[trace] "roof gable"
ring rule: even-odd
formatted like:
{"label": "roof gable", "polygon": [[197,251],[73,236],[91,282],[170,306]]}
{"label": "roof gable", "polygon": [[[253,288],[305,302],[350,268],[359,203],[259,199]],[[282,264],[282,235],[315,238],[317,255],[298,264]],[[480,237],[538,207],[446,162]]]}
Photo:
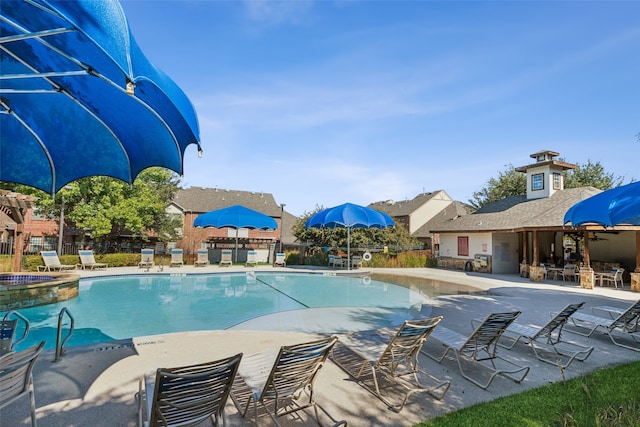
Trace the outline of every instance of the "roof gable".
{"label": "roof gable", "polygon": [[559,191],[547,198],[533,199],[526,200],[526,196],[512,196],[486,206],[472,214],[464,216],[451,220],[445,220],[431,227],[430,232],[489,231],[508,231],[526,228],[537,228],[560,227],[564,226],[564,216],[568,209],[576,203],[601,192],[602,191],[592,187],[581,187]]}
{"label": "roof gable", "polygon": [[408,200],[397,202],[391,200],[374,202],[368,205],[370,208],[382,211],[393,217],[409,216],[410,215],[433,198],[440,197],[445,200],[451,200],[447,194],[442,190],[438,190],[430,193],[422,193],[410,200]]}
{"label": "roof gable", "polygon": [[252,192],[236,190],[229,190],[213,188],[195,187],[190,187],[186,189],[179,189],[172,200],[172,203],[184,212],[203,213],[235,205],[241,205],[273,217],[280,217],[282,212],[282,207],[276,203],[272,194],[261,192]]}

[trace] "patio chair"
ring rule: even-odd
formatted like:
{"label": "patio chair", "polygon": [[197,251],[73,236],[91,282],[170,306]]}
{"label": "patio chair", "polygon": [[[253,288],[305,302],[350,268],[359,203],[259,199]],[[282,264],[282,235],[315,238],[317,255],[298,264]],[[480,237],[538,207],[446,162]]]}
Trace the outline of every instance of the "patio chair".
{"label": "patio chair", "polygon": [[284,253],[276,253],[275,259],[274,262],[274,266],[279,266],[286,267],[286,254]]}
{"label": "patio chair", "polygon": [[95,261],[94,254],[92,250],[79,250],[78,252],[80,259],[80,263],[79,265],[83,270],[88,269],[92,270],[97,269],[106,269],[109,265],[105,263],[99,263]]}
{"label": "patio chair", "polygon": [[258,255],[257,251],[248,251],[247,254],[247,259],[245,265],[247,267],[251,265],[256,266],[258,265]]}
{"label": "patio chair", "polygon": [[351,262],[352,268],[360,268],[363,266],[363,262],[361,257],[359,256],[353,256]]}
{"label": "patio chair", "polygon": [[58,271],[76,269],[76,265],[69,265],[61,264],[58,255],[56,251],[41,251],[41,255],[44,262],[44,266],[38,266],[38,271]]}
{"label": "patio chair", "polygon": [[[396,412],[401,412],[409,397],[417,393],[426,393],[439,400],[443,398],[450,386],[450,382],[437,379],[418,367],[419,352],[434,329],[443,320],[442,316],[433,318],[405,321],[394,336],[383,335],[378,331],[359,332],[342,336],[337,347],[344,346],[357,356],[357,360],[362,362],[358,367],[356,363],[349,363],[359,370],[355,374],[350,371],[346,362],[350,362],[352,358],[344,358],[345,362],[341,362],[341,358],[336,349],[332,349],[331,358],[340,368],[360,382],[360,384],[375,395]],[[400,403],[391,403],[389,399],[381,393],[381,379],[386,380],[392,391],[386,394],[398,393],[398,385],[407,391],[401,397]],[[374,389],[370,387],[362,379],[368,367],[373,378]],[[421,383],[418,375],[434,384],[426,387]]]}
{"label": "patio chair", "polygon": [[579,279],[579,271],[576,265],[572,264],[566,264],[563,268],[562,272],[561,273],[563,280],[564,281],[568,280],[573,281],[578,281]]}
{"label": "patio chair", "polygon": [[333,263],[333,268],[341,268],[345,266],[346,266],[346,261],[341,257],[343,256],[334,256]]}
{"label": "patio chair", "polygon": [[617,290],[618,286],[623,287],[623,274],[625,270],[624,268],[617,268],[613,274],[606,274],[600,276],[600,287],[606,284],[610,284],[614,285]]}
{"label": "patio chair", "polygon": [[197,252],[197,258],[194,264],[194,266],[204,266],[209,265],[208,250],[206,249],[199,249]]}
{"label": "patio chair", "polygon": [[[423,350],[422,353],[435,360],[440,364],[450,351],[454,353],[461,375],[466,379],[483,389],[487,389],[495,378],[499,375],[506,377],[518,383],[524,380],[530,369],[528,366],[521,366],[512,361],[497,354],[497,343],[503,333],[521,312],[517,311],[513,312],[489,314],[475,329],[472,334],[467,337],[441,326],[435,329],[431,335],[432,340],[439,341],[446,349],[440,357],[431,354]],[[463,361],[479,366],[487,368],[490,373],[488,380],[482,383],[468,375],[464,370],[462,365]],[[497,362],[509,366],[506,368],[497,367]]]}
{"label": "patio chair", "polygon": [[335,256],[331,254],[329,255],[328,256],[328,266],[330,267],[334,267],[334,262]]}
{"label": "patio chair", "polygon": [[313,386],[319,372],[326,360],[329,353],[337,341],[337,337],[333,336],[325,339],[288,346],[282,346],[276,356],[273,352],[268,351],[249,356],[244,359],[232,389],[231,397],[243,418],[247,414],[249,407],[253,406],[254,411],[255,423],[258,424],[258,405],[267,413],[276,425],[280,426],[278,418],[309,408],[313,408],[316,422],[321,425],[318,411],[319,407],[332,421],[334,426],[347,425],[346,421],[337,421],[315,402]]}
{"label": "patio chair", "polygon": [[24,397],[28,397],[30,405],[31,425],[37,427],[35,400],[35,394],[33,384],[32,373],[33,367],[44,346],[45,342],[41,342],[40,344],[19,352],[12,352],[0,357],[0,409],[1,409]]}
{"label": "patio chair", "polygon": [[175,249],[171,249],[171,257],[169,267],[177,266],[181,268],[184,264],[183,257],[183,249],[177,248],[173,248]]}
{"label": "patio chair", "polygon": [[[638,332],[638,323],[640,315],[640,299],[618,315],[614,316],[604,317],[580,313],[576,313],[570,318],[572,325],[577,329],[570,329],[571,332],[587,337],[591,337],[596,331],[600,331],[608,335],[611,340],[615,345],[635,351],[640,351],[640,333]],[[619,340],[621,338],[630,339],[633,346]]]}
{"label": "patio chair", "polygon": [[[554,365],[561,363],[562,368],[568,367],[573,360],[585,361],[592,352],[594,348],[580,345],[572,342],[563,341],[561,336],[563,327],[571,316],[584,306],[584,302],[575,304],[569,304],[558,313],[553,316],[543,327],[531,326],[520,324],[516,322],[511,323],[504,333],[502,337],[512,341],[510,345],[504,344],[500,342],[498,344],[504,348],[511,349],[521,340],[532,347],[534,353],[539,360]],[[563,363],[563,358],[569,358]],[[545,353],[553,355],[547,357]]]}
{"label": "patio chair", "polygon": [[138,265],[139,265],[139,268],[149,268],[154,266],[155,265],[154,258],[154,249],[141,249],[141,260]]}
{"label": "patio chair", "polygon": [[226,265],[231,266],[232,266],[232,250],[227,250],[223,249],[222,251],[221,249],[221,259],[219,265],[220,266]]}
{"label": "patio chair", "polygon": [[[157,369],[155,376],[145,376],[139,382],[139,390],[136,394],[139,427],[170,426],[195,426],[210,418],[214,426],[220,426],[220,418],[226,424],[224,409],[242,357],[242,352],[231,357],[211,362],[188,366],[173,368]],[[143,419],[145,411],[147,420]],[[142,404],[146,399],[146,405]]]}

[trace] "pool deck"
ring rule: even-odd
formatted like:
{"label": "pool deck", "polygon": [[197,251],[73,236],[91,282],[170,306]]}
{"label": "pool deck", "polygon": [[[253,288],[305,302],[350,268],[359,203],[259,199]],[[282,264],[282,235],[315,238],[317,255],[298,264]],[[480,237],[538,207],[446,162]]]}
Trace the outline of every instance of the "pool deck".
{"label": "pool deck", "polygon": [[[332,317],[332,309],[323,309],[298,312],[293,320],[289,313],[281,313],[241,325],[231,330],[182,333],[142,337],[89,347],[70,348],[60,362],[53,362],[53,351],[43,352],[33,371],[38,422],[41,427],[100,426],[136,426],[136,404],[134,398],[140,376],[157,368],[192,364],[224,357],[241,352],[247,354],[309,340],[317,337],[307,326]],[[410,426],[421,421],[468,406],[550,383],[563,380],[558,367],[538,361],[528,346],[519,344],[512,350],[499,350],[504,354],[530,366],[531,372],[520,385],[499,376],[486,392],[461,377],[454,361],[446,359],[441,365],[424,356],[420,357],[420,367],[437,377],[451,380],[452,386],[442,402],[428,397],[413,397],[399,415],[388,409],[386,405],[356,383],[332,362],[328,362],[322,370],[316,384],[316,399],[334,418],[347,420],[350,426]],[[443,325],[467,336],[471,331],[470,319],[485,317],[489,312],[522,310],[518,322],[542,325],[549,319],[549,312],[559,310],[569,303],[586,301],[584,312],[590,312],[593,306],[604,305],[626,307],[640,297],[626,286],[622,289],[598,287],[592,290],[582,289],[574,282],[548,281],[544,283],[535,283],[515,275],[493,275],[438,269],[370,269],[366,271],[421,277],[473,286],[486,292],[454,295],[434,298],[431,304],[423,306],[422,316],[444,315]],[[594,346],[595,350],[586,362],[573,362],[563,373],[568,379],[608,366],[640,360],[640,353],[617,347],[604,335],[596,334],[591,339],[565,332],[564,337],[576,342]],[[0,410],[0,426],[29,426],[28,402],[24,399]],[[268,271],[301,271],[297,268],[245,267],[184,267],[164,268],[163,273],[182,273]],[[148,272],[134,267],[78,272],[82,277],[127,274],[159,274],[157,266]],[[254,425],[242,419],[229,400],[227,408],[227,426]],[[308,426],[316,424],[304,418],[288,421],[282,425]],[[273,425],[267,418],[260,424]]]}

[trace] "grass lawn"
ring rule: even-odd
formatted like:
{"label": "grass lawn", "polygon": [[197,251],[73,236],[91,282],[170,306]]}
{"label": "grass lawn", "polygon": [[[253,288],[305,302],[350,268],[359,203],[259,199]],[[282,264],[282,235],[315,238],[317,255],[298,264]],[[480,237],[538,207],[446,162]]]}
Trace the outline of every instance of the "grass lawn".
{"label": "grass lawn", "polygon": [[477,405],[418,424],[417,427],[503,426],[507,427],[520,426],[538,427],[549,426],[640,426],[640,361],[624,365],[598,371],[583,377],[553,384]]}

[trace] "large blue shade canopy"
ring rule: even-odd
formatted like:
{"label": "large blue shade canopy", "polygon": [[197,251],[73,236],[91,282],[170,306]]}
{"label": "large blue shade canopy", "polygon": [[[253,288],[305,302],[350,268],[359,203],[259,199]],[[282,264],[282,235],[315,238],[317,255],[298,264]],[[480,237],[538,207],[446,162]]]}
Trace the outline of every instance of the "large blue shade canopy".
{"label": "large blue shade canopy", "polygon": [[640,182],[636,182],[611,189],[603,192],[577,203],[570,208],[565,215],[564,220],[564,224],[570,224],[575,227],[586,224],[596,224],[608,227],[613,227],[617,225],[640,225]]}
{"label": "large blue shade canopy", "polygon": [[215,228],[229,228],[236,229],[235,262],[238,262],[238,229],[243,228],[249,229],[274,230],[278,227],[277,222],[271,217],[260,212],[248,208],[241,205],[234,205],[228,207],[212,211],[202,214],[195,218],[194,222],[194,226],[204,228],[210,227]]}
{"label": "large blue shade canopy", "polygon": [[347,228],[347,245],[348,269],[351,265],[350,246],[350,233],[352,228],[377,228],[382,229],[388,227],[394,226],[394,220],[386,213],[360,205],[350,203],[346,203],[341,205],[326,209],[316,213],[307,220],[305,224],[306,228]]}
{"label": "large blue shade canopy", "polygon": [[345,204],[325,209],[313,215],[305,224],[305,228],[385,228],[394,225],[394,220],[387,214],[383,212],[356,204],[346,203]]}
{"label": "large blue shade canopy", "polygon": [[234,205],[229,207],[212,211],[202,214],[195,218],[194,223],[195,227],[231,228],[236,229],[242,228],[266,230],[274,230],[278,228],[276,220],[269,216],[257,211],[248,208],[241,205]]}
{"label": "large blue shade canopy", "polygon": [[0,180],[29,185],[53,194],[68,183],[82,177],[96,175],[110,176],[131,183],[142,170],[152,166],[161,166],[181,174],[183,170],[183,156],[188,145],[194,143],[199,146],[199,127],[195,110],[184,93],[174,82],[147,60],[133,38],[120,3],[116,0],[85,0],[67,1],[45,0],[0,1]]}

